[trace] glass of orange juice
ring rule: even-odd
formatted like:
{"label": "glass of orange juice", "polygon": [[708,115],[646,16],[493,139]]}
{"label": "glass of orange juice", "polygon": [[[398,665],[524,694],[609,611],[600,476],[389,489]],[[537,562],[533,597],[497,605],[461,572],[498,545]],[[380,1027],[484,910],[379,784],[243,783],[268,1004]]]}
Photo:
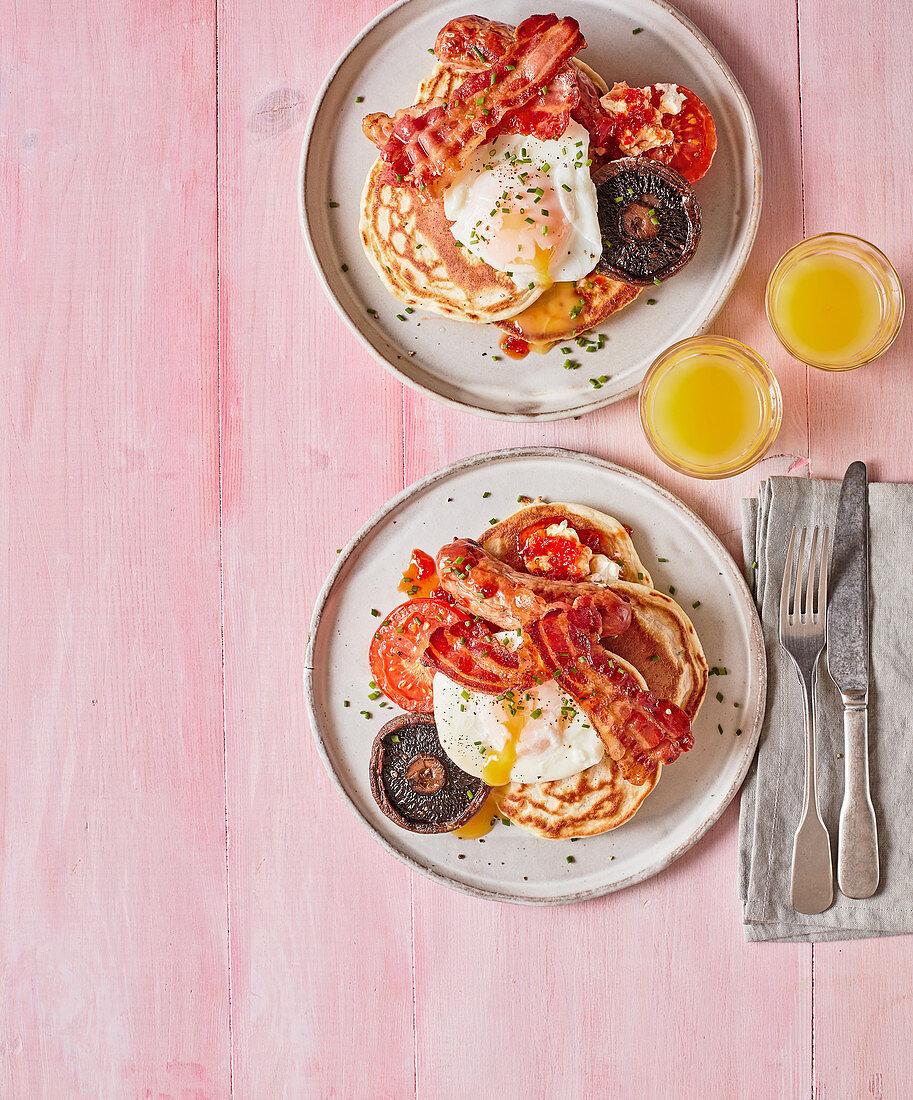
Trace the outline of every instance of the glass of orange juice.
{"label": "glass of orange juice", "polygon": [[904,314],[904,294],[897,272],[884,254],[871,243],[851,235],[831,232],[808,238],[788,250],[775,267],[767,284],[766,307],[770,324],[783,347],[798,361],[827,371],[847,371],[870,362],[885,352],[897,336]]}
{"label": "glass of orange juice", "polygon": [[782,415],[782,401],[778,382],[763,359],[749,347],[731,338],[709,335],[686,339],[667,349],[656,359],[644,379],[640,391],[640,416],[646,439],[656,454],[670,467],[695,477],[712,479],[728,477],[748,469],[764,455],[778,434]]}

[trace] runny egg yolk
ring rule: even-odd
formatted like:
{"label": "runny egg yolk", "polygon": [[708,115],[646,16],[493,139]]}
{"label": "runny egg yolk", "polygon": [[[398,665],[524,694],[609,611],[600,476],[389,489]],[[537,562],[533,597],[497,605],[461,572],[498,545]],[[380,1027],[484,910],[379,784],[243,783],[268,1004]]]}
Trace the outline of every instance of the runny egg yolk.
{"label": "runny egg yolk", "polygon": [[476,839],[489,833],[497,822],[499,814],[498,798],[498,792],[491,790],[488,795],[480,810],[464,825],[452,831],[452,835],[458,839]]}
{"label": "runny egg yolk", "polygon": [[535,272],[536,280],[542,287],[546,289],[552,285],[552,281],[549,271],[550,262],[554,251],[554,247],[542,249],[537,242],[535,246],[534,256],[530,264]]}
{"label": "runny egg yolk", "polygon": [[501,750],[491,752],[487,755],[482,778],[489,786],[496,787],[504,785],[510,781],[510,774],[517,757],[517,744],[528,719],[527,708],[521,703],[506,699],[502,701],[506,714],[502,722],[508,733],[508,739]]}
{"label": "runny egg yolk", "polygon": [[501,750],[488,750],[482,778],[492,789],[481,809],[463,826],[453,831],[453,835],[459,839],[476,839],[490,832],[499,816],[498,789],[509,783],[511,771],[516,760],[518,742],[527,721],[527,708],[521,703],[517,703],[504,699],[502,703],[507,716],[501,721],[508,733],[508,739]]}

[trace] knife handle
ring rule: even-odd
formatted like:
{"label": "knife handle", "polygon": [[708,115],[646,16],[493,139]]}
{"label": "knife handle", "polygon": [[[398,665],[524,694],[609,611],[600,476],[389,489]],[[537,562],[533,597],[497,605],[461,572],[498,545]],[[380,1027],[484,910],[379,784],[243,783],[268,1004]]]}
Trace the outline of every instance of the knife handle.
{"label": "knife handle", "polygon": [[860,899],[870,897],[879,886],[879,862],[876,819],[870,797],[868,759],[867,711],[867,695],[844,695],[844,724],[845,792],[840,815],[837,869],[839,887],[845,896]]}

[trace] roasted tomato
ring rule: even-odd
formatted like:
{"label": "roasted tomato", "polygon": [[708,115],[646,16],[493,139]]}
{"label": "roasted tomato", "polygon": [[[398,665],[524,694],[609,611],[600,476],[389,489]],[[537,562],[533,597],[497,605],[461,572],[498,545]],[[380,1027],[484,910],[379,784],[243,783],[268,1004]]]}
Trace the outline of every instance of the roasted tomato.
{"label": "roasted tomato", "polygon": [[468,618],[465,613],[443,602],[428,597],[409,601],[395,608],[384,620],[372,639],[369,651],[369,660],[374,680],[385,696],[404,710],[433,712],[432,685],[434,670],[420,663],[432,632],[442,626],[451,626]]}
{"label": "roasted tomato", "polygon": [[[672,145],[649,150],[645,156],[669,166],[691,183],[703,177],[710,167],[717,148],[717,140],[715,126],[709,109],[693,92],[681,85],[676,85],[678,92],[684,96],[684,102],[678,114],[662,113],[662,126],[675,134]],[[651,90],[652,105],[662,112],[660,105],[664,90],[662,85],[652,85]]]}

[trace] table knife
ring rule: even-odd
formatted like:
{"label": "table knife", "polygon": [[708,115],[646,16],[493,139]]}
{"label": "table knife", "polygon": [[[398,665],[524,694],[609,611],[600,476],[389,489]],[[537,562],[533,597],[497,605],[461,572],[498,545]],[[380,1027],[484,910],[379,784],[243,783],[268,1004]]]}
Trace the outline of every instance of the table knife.
{"label": "table knife", "polygon": [[831,568],[832,592],[828,610],[827,655],[829,672],[841,693],[844,711],[844,766],[845,788],[839,823],[837,871],[839,888],[847,897],[868,898],[876,891],[879,880],[879,862],[876,821],[869,790],[867,710],[869,679],[870,628],[869,617],[868,504],[867,468],[863,462],[856,461],[847,468],[839,496]]}

